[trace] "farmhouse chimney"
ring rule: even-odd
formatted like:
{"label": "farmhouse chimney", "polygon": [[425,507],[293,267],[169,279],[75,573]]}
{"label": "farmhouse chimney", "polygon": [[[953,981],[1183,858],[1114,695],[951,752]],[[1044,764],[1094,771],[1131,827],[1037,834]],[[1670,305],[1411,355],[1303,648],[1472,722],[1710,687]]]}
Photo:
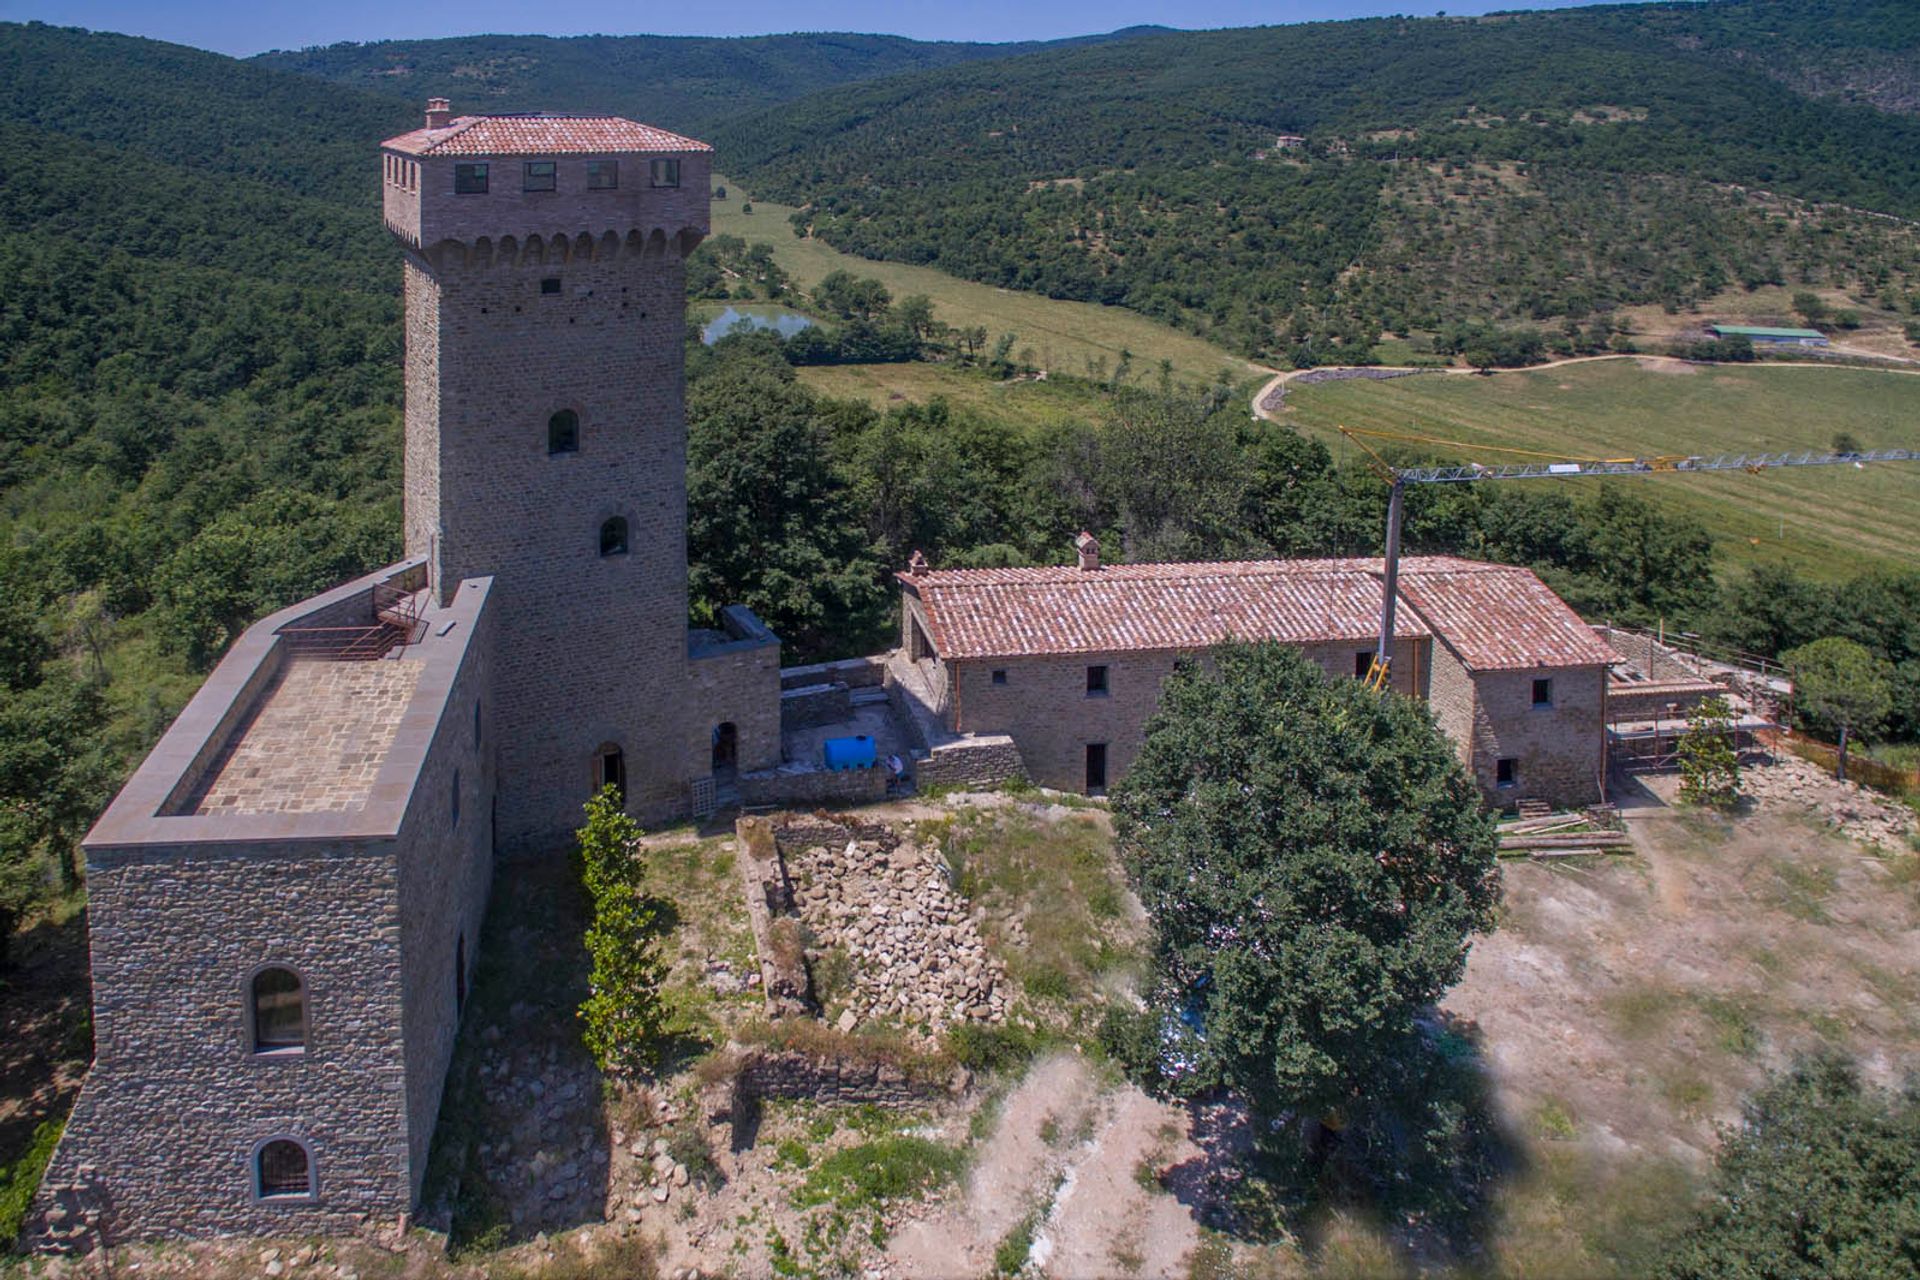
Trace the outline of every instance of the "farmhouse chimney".
{"label": "farmhouse chimney", "polygon": [[927,558],[922,550],[916,549],[910,556],[908,567],[909,575],[916,577],[921,576],[928,572],[930,566]]}
{"label": "farmhouse chimney", "polygon": [[450,100],[443,97],[435,97],[427,100],[425,118],[425,127],[432,129],[448,127],[452,118]]}
{"label": "farmhouse chimney", "polygon": [[1097,540],[1090,532],[1083,530],[1075,540],[1079,569],[1083,571],[1095,571],[1100,568],[1099,545]]}

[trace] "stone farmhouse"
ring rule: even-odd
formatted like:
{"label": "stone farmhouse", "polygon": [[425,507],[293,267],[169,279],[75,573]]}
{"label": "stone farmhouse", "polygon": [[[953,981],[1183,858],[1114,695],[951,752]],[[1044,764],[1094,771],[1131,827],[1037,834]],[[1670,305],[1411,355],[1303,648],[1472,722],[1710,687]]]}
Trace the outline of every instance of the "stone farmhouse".
{"label": "stone farmhouse", "polygon": [[[719,631],[688,627],[683,261],[709,232],[707,145],[614,116],[459,116],[435,98],[422,127],[381,145],[384,215],[401,257],[405,304],[404,559],[255,623],[237,641],[86,837],[96,1057],[36,1201],[37,1243],[72,1248],[149,1237],[340,1232],[410,1213],[417,1205],[497,860],[566,849],[586,798],[609,783],[646,822],[708,814],[728,799],[751,805],[848,803],[885,794],[888,769],[825,770],[817,761],[826,736],[870,731],[897,746],[921,782],[994,782],[1023,773],[1051,786],[1099,792],[1125,772],[1172,665],[1231,636],[1293,643],[1341,677],[1363,670],[1381,594],[1377,563],[1357,560],[1103,567],[1089,537],[1077,568],[934,571],[920,558],[903,576],[903,650],[884,657],[782,671],[779,640],[746,608],[727,608]],[[1395,687],[1428,700],[1491,800],[1592,801],[1604,766],[1608,648],[1529,572],[1450,559],[1420,559],[1403,569]]]}
{"label": "stone farmhouse", "polygon": [[[932,570],[921,557],[902,575],[902,652],[893,669],[923,715],[949,736],[1011,738],[1031,779],[1049,787],[1099,793],[1124,773],[1142,744],[1144,723],[1158,705],[1161,684],[1177,665],[1226,640],[1273,641],[1294,646],[1336,678],[1364,677],[1373,658],[1383,591],[1381,561],[1359,559],[1102,565],[1096,541],[1082,533],[1074,567]],[[1527,798],[1564,806],[1593,804],[1604,796],[1609,668],[1621,659],[1529,570],[1444,557],[1411,557],[1402,560],[1391,687],[1427,701],[1490,804],[1509,806]]]}

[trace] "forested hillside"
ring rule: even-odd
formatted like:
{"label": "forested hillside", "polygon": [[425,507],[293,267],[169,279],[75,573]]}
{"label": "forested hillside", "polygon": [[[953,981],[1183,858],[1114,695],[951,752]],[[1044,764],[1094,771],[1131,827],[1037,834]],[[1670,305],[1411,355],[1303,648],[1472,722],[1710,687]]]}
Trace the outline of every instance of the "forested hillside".
{"label": "forested hillside", "polygon": [[[1735,3],[1611,8],[1463,19],[1388,19],[1216,32],[1167,32],[847,87],[732,122],[713,135],[727,169],[770,198],[803,205],[802,228],[852,252],[927,264],[991,283],[1128,306],[1211,335],[1248,354],[1364,357],[1379,334],[1467,319],[1541,320],[1637,302],[1683,306],[1730,284],[1791,283],[1867,289],[1909,310],[1917,256],[1912,228],[1798,202],[1830,202],[1909,217],[1920,215],[1920,120],[1798,93],[1759,24],[1775,16],[1806,30],[1832,19],[1854,40],[1906,57],[1917,41],[1905,9],[1859,0]],[[1299,149],[1275,145],[1282,131],[1307,135]]]}
{"label": "forested hillside", "polygon": [[257,64],[417,100],[433,95],[449,96],[458,108],[479,111],[610,111],[696,135],[726,117],[783,103],[820,90],[908,72],[1000,58],[1087,41],[1006,43],[922,42],[893,36],[844,33],[816,33],[735,38],[632,36],[488,36],[344,44],[258,55]]}

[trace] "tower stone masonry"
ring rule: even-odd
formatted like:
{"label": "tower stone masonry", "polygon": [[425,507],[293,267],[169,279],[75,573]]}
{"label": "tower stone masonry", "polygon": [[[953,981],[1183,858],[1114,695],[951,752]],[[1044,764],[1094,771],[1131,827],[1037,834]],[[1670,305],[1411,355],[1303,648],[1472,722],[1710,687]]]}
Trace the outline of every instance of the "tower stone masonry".
{"label": "tower stone masonry", "polygon": [[[760,767],[777,761],[778,646],[688,632],[684,396],[685,258],[709,232],[710,147],[617,117],[453,116],[444,100],[433,101],[426,127],[383,144],[386,223],[403,247],[406,303],[405,532],[407,554],[425,557],[437,593],[476,573],[494,576],[503,662],[495,686],[501,733],[496,841],[508,852],[565,841],[589,792],[607,780],[623,784],[631,812],[652,819],[686,813],[694,783],[721,766]],[[734,759],[714,760],[723,738]]]}

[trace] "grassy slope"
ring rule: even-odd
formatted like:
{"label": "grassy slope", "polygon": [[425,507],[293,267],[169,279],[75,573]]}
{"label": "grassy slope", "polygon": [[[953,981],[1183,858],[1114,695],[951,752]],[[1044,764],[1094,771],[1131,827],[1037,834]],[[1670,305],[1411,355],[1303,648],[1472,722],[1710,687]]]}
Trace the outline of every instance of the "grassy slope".
{"label": "grassy slope", "polygon": [[[1866,447],[1920,447],[1920,376],[1838,368],[1709,368],[1686,373],[1657,372],[1625,359],[1492,377],[1428,376],[1385,382],[1327,383],[1289,391],[1286,420],[1335,441],[1334,424],[1411,432],[1539,450],[1569,457],[1827,448],[1836,432],[1848,431]],[[1845,467],[1648,479],[1643,488],[1666,505],[1702,519],[1717,538],[1724,559],[1737,564],[1782,562],[1813,576],[1844,577],[1866,568],[1907,566],[1920,548],[1920,466],[1894,464],[1862,470]]]}
{"label": "grassy slope", "polygon": [[[1256,368],[1219,347],[1123,309],[1060,300],[964,281],[930,268],[866,260],[840,252],[820,240],[796,238],[787,220],[792,208],[751,198],[731,179],[716,176],[715,185],[727,187],[728,199],[713,203],[713,230],[773,246],[778,263],[805,289],[837,268],[881,280],[897,298],[917,293],[929,296],[941,321],[959,327],[986,326],[991,340],[1007,330],[1016,333],[1016,352],[1031,348],[1039,365],[1082,374],[1090,361],[1103,361],[1110,369],[1124,349],[1132,352],[1136,370],[1144,376],[1166,358],[1183,378],[1207,380],[1226,367],[1238,379]],[[749,216],[741,211],[750,200],[755,211]]]}

